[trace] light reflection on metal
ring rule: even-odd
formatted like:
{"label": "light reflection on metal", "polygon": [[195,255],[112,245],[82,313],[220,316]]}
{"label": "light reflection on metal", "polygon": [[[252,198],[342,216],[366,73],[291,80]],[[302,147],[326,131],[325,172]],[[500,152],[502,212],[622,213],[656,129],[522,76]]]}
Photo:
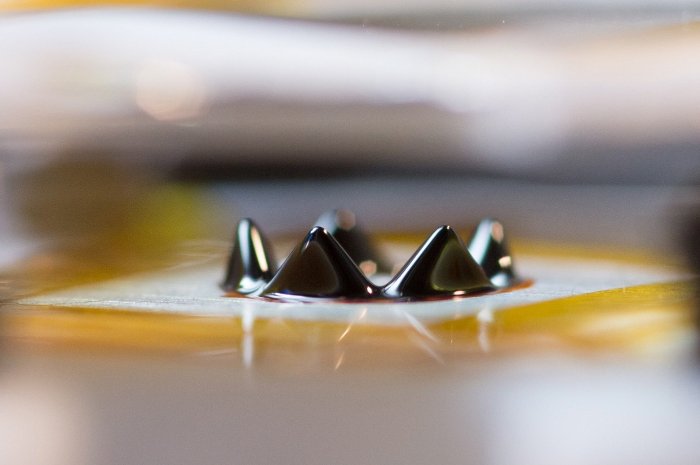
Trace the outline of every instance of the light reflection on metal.
{"label": "light reflection on metal", "polygon": [[258,258],[260,268],[262,272],[269,272],[269,266],[267,261],[266,252],[265,252],[261,237],[257,229],[251,229],[251,242]]}

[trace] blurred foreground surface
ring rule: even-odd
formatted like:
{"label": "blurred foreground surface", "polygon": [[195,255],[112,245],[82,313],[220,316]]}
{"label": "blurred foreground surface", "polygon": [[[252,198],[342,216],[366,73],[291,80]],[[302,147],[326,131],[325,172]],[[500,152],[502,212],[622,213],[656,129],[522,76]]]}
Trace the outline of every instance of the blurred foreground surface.
{"label": "blurred foreground surface", "polygon": [[9,463],[61,464],[192,463],[289,463],[298,464],[349,463],[418,463],[555,464],[559,463],[652,464],[670,460],[681,465],[697,463],[698,380],[696,372],[682,365],[638,363],[627,360],[593,360],[551,355],[529,359],[501,360],[467,359],[459,366],[363,369],[312,374],[288,360],[280,368],[266,372],[243,369],[231,353],[210,354],[181,359],[106,355],[85,351],[82,355],[57,353],[15,354],[6,362],[1,386],[3,457]]}

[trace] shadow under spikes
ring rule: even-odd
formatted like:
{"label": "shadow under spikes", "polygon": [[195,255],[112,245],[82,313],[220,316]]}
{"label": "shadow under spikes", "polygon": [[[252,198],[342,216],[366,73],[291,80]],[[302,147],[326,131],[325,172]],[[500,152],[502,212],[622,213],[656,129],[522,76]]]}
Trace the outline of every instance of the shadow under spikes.
{"label": "shadow under spikes", "polygon": [[225,291],[235,291],[242,294],[255,295],[272,279],[275,272],[275,261],[267,239],[253,221],[247,218],[239,221],[235,234],[234,245],[228,262],[226,274],[222,287]]}
{"label": "shadow under spikes", "polygon": [[289,297],[338,298],[361,299],[372,297],[378,293],[377,289],[367,280],[358,267],[333,236],[325,229],[321,227],[314,227],[307,235],[301,244],[294,249],[271,281],[262,292],[262,296],[273,297]]}
{"label": "shadow under spikes", "polygon": [[508,246],[502,224],[498,221],[493,219],[484,219],[478,225],[469,242],[468,248],[469,252],[481,266],[490,280],[492,284],[498,287],[506,287],[512,285],[518,281],[518,278],[514,268],[513,259]]}
{"label": "shadow under spikes", "polygon": [[493,290],[493,287],[482,269],[474,260],[458,236],[450,226],[441,226],[427,239],[392,280],[383,289],[383,294],[388,297],[397,298],[460,296],[481,291]]}
{"label": "shadow under spikes", "polygon": [[322,227],[328,231],[338,242],[352,259],[368,277],[376,273],[388,273],[392,270],[387,261],[378,251],[370,238],[361,228],[357,226],[355,214],[351,211],[345,209],[329,210],[321,215],[314,225]]}

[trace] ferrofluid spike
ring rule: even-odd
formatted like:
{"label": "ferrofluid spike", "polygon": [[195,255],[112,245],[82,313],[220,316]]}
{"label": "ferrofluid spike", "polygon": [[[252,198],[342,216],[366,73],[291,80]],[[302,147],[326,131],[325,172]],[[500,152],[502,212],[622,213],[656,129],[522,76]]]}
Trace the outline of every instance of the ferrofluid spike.
{"label": "ferrofluid spike", "polygon": [[493,285],[500,287],[504,287],[512,285],[517,279],[511,254],[506,239],[503,226],[499,221],[492,219],[484,219],[478,225],[469,242],[468,248],[469,252],[472,256],[481,266]]}
{"label": "ferrofluid spike", "polygon": [[493,287],[481,267],[474,260],[458,236],[450,226],[442,226],[437,229],[423,244],[398,273],[383,289],[383,295],[394,298],[406,297],[459,296],[481,291],[491,290]]}
{"label": "ferrofluid spike", "polygon": [[328,231],[334,237],[347,253],[366,275],[370,276],[376,273],[388,273],[392,270],[387,262],[378,251],[374,245],[371,239],[356,223],[356,218],[354,213],[345,209],[327,211],[318,218],[315,225],[322,227]]}
{"label": "ferrofluid spike", "polygon": [[377,294],[377,290],[365,277],[362,272],[333,236],[325,229],[321,227],[313,227],[300,245],[294,249],[269,284],[263,290],[262,295],[270,297],[281,296],[294,296],[324,298],[339,298],[360,299],[372,297]]}
{"label": "ferrofluid spike", "polygon": [[261,290],[273,277],[275,273],[275,261],[268,241],[254,222],[249,219],[243,219],[237,224],[233,248],[228,262],[226,274],[222,287],[228,291],[235,291],[242,294],[254,294]]}
{"label": "ferrofluid spike", "polygon": [[468,296],[487,291],[501,290],[523,283],[515,273],[512,259],[501,223],[492,219],[482,220],[466,247],[456,232],[450,226],[442,226],[436,229],[388,283],[382,287],[371,283],[367,276],[389,268],[374,248],[369,237],[356,226],[354,214],[346,210],[333,210],[323,214],[301,243],[293,250],[281,267],[277,268],[267,241],[257,226],[249,219],[241,220],[237,226],[234,245],[227,267],[223,288],[227,291],[257,297],[302,301],[317,299],[391,301],[400,301]]}

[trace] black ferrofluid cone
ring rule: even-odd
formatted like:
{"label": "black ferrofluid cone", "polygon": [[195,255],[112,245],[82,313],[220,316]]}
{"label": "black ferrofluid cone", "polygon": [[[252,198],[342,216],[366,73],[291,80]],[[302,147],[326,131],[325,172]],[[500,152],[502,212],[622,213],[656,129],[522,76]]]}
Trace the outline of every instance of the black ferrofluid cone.
{"label": "black ferrofluid cone", "polygon": [[482,268],[474,260],[458,236],[450,226],[441,226],[427,239],[392,280],[383,289],[383,294],[388,297],[395,298],[404,298],[442,296],[459,296],[481,291],[494,289]]}
{"label": "black ferrofluid cone", "polygon": [[377,294],[377,290],[365,277],[358,267],[333,236],[325,229],[321,227],[313,227],[300,245],[294,249],[268,285],[262,291],[262,296],[294,296],[324,298],[343,298],[356,299],[369,298]]}
{"label": "black ferrofluid cone", "polygon": [[503,226],[499,221],[492,219],[484,219],[479,224],[473,234],[469,242],[468,248],[469,252],[479,265],[481,266],[493,285],[500,287],[506,287],[515,283],[518,279],[514,268],[513,259],[508,246]]}
{"label": "black ferrofluid cone", "polygon": [[228,291],[234,291],[244,294],[254,294],[262,289],[272,278],[275,272],[275,261],[268,240],[253,221],[247,218],[239,221],[235,234],[234,245],[228,263],[225,277],[222,287]]}
{"label": "black ferrofluid cone", "polygon": [[376,273],[389,273],[391,268],[387,261],[379,252],[368,235],[356,224],[355,215],[351,211],[342,209],[328,211],[322,214],[317,220],[315,225],[325,228],[335,238],[345,251],[362,270],[367,276]]}

